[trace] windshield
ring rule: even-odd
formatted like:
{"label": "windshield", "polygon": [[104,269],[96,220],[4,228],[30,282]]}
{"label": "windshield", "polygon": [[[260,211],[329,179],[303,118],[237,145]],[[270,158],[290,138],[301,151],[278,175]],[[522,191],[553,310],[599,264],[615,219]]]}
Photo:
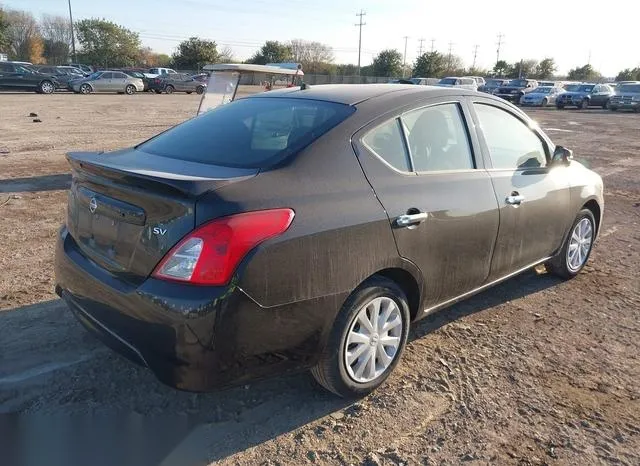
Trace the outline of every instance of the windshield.
{"label": "windshield", "polygon": [[457,81],[457,79],[455,78],[444,78],[439,81],[439,84],[455,85]]}
{"label": "windshield", "polygon": [[92,80],[98,79],[102,74],[102,72],[95,72],[91,74],[87,77],[87,79]]}
{"label": "windshield", "polygon": [[409,80],[415,84],[419,84],[421,83],[421,79],[419,78],[412,78]]}
{"label": "windshield", "polygon": [[534,92],[534,93],[539,94],[546,94],[550,93],[551,89],[550,87],[538,87]]}
{"label": "windshield", "polygon": [[509,82],[509,86],[518,87],[526,87],[527,83],[527,81],[525,80],[513,80]]}
{"label": "windshield", "polygon": [[593,85],[583,85],[579,87],[578,91],[581,92],[592,92],[594,87],[596,87]]}
{"label": "windshield", "polygon": [[498,87],[503,85],[504,81],[504,80],[491,79],[486,81],[486,86],[493,87]]}
{"label": "windshield", "polygon": [[618,92],[621,93],[640,93],[640,84],[626,84],[618,87]]}
{"label": "windshield", "polygon": [[569,92],[576,92],[580,87],[580,85],[578,84],[569,84],[564,87],[565,90]]}
{"label": "windshield", "polygon": [[352,114],[356,109],[351,106],[332,102],[298,99],[261,97],[241,99],[215,108],[197,117],[175,127],[136,147],[139,151],[176,159],[231,167],[254,168],[263,168],[303,148]]}

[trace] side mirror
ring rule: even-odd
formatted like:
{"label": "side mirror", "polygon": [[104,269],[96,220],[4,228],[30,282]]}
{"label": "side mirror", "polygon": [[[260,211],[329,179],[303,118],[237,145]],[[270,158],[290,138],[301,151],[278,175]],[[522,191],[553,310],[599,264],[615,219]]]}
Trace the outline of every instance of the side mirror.
{"label": "side mirror", "polygon": [[573,158],[573,152],[565,147],[557,145],[555,148],[552,159],[552,164],[559,164],[568,165]]}

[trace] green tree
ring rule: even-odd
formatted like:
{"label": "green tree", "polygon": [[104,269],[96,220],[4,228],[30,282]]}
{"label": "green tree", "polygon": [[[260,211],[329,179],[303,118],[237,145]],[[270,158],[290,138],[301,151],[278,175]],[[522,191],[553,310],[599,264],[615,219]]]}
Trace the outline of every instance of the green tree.
{"label": "green tree", "polygon": [[0,51],[5,51],[8,46],[8,41],[7,32],[9,24],[4,10],[0,7]]}
{"label": "green tree", "polygon": [[443,77],[447,70],[447,58],[438,51],[424,53],[417,58],[413,71],[413,76],[420,77],[440,78]]}
{"label": "green tree", "polygon": [[43,53],[48,63],[57,65],[67,63],[69,56],[72,42],[71,35],[71,24],[69,20],[63,16],[43,15],[40,25],[40,31],[42,35],[44,49]]}
{"label": "green tree", "polygon": [[77,39],[81,47],[80,55],[83,61],[107,67],[132,66],[138,62],[140,46],[140,40],[138,34],[110,21],[94,18],[81,20],[75,24]]}
{"label": "green tree", "polygon": [[493,69],[493,74],[497,77],[505,77],[511,74],[512,72],[512,67],[507,61],[503,60],[498,60],[500,61],[497,61]]}
{"label": "green tree", "polygon": [[373,60],[372,67],[375,76],[392,77],[401,75],[402,67],[402,55],[396,50],[390,48],[379,53]]}
{"label": "green tree", "polygon": [[26,61],[30,61],[30,57],[32,53],[32,46],[40,37],[38,24],[34,16],[30,12],[19,10],[6,10],[4,14],[7,25],[5,30],[8,53],[11,59]]}
{"label": "green tree", "polygon": [[511,69],[508,75],[511,78],[529,77],[533,77],[537,69],[538,63],[536,60],[528,59],[523,59],[518,62],[511,65]]}
{"label": "green tree", "polygon": [[570,70],[568,74],[568,79],[575,81],[597,81],[601,79],[602,75],[598,71],[594,70],[590,63],[581,67],[578,67]]}
{"label": "green tree", "polygon": [[203,66],[207,64],[213,64],[218,61],[219,55],[216,43],[212,41],[201,39],[197,37],[192,37],[179,44],[176,52],[173,56],[173,61],[176,67],[182,69],[186,69],[199,70]]}
{"label": "green tree", "polygon": [[640,66],[632,69],[628,68],[619,72],[615,79],[617,81],[636,81],[636,80],[640,81]]}
{"label": "green tree", "polygon": [[160,53],[159,53],[155,55],[155,61],[156,65],[162,67],[166,67],[172,64],[172,59],[169,55]]}
{"label": "green tree", "polygon": [[286,62],[292,59],[292,52],[291,47],[286,44],[275,41],[266,41],[259,51],[254,54],[247,62],[254,64],[260,64],[264,65],[268,63],[279,63]]}
{"label": "green tree", "polygon": [[534,76],[538,79],[549,79],[553,76],[557,69],[554,58],[545,58],[538,63],[536,67]]}
{"label": "green tree", "polygon": [[335,75],[352,76],[357,75],[357,66],[353,64],[340,64],[335,66]]}

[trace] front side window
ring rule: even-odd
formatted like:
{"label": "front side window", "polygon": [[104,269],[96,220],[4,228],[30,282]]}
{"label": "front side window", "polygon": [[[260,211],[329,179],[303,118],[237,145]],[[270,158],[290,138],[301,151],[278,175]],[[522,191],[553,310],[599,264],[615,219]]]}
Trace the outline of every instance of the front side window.
{"label": "front side window", "polygon": [[486,142],[494,168],[499,169],[522,169],[542,167],[546,165],[545,147],[540,137],[527,126],[524,122],[508,112],[492,105],[476,103],[474,105],[479,121],[482,133]]}
{"label": "front side window", "polygon": [[474,169],[474,164],[467,133],[459,104],[449,103],[412,111],[402,116],[402,121],[406,130],[408,142],[414,165],[415,171],[422,172]]}
{"label": "front side window", "polygon": [[363,141],[366,146],[388,164],[397,170],[407,172],[411,171],[408,155],[406,152],[399,120],[396,118],[386,122],[370,131],[364,136]]}
{"label": "front side window", "polygon": [[242,99],[220,106],[170,129],[136,147],[140,151],[174,159],[232,167],[251,168],[266,168],[303,148],[318,138],[352,114],[356,110],[351,106],[330,102],[300,99],[259,97]]}
{"label": "front side window", "polygon": [[104,79],[104,80],[108,79],[112,79],[113,75],[113,73],[109,72],[104,72],[106,73],[101,73],[103,74],[99,76],[98,79]]}

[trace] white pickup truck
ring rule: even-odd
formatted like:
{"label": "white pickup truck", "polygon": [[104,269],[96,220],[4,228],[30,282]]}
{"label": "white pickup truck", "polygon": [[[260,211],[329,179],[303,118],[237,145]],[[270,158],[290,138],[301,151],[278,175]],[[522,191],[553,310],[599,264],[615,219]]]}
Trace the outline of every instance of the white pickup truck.
{"label": "white pickup truck", "polygon": [[146,73],[142,73],[148,78],[154,78],[159,76],[171,74],[174,74],[178,73],[174,70],[169,68],[164,68],[158,67],[160,68],[152,68]]}

